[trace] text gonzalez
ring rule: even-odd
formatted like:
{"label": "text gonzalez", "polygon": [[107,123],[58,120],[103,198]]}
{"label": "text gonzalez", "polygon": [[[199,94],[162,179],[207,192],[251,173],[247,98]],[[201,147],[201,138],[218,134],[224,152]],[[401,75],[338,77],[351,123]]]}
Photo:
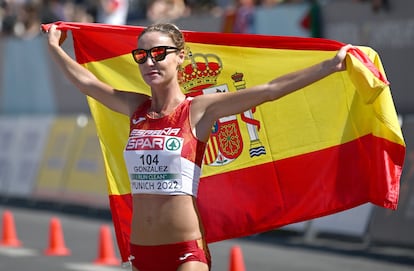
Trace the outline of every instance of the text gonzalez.
{"label": "text gonzalez", "polygon": [[168,166],[162,166],[144,165],[137,165],[139,166],[134,166],[134,172],[141,172],[139,173],[146,172],[144,173],[153,172],[162,172],[160,173],[168,172]]}

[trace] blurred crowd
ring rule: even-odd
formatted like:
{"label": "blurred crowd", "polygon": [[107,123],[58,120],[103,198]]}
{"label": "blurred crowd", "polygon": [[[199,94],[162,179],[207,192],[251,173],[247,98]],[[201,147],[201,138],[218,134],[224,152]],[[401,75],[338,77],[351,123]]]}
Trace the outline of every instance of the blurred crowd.
{"label": "blurred crowd", "polygon": [[43,23],[47,23],[59,21],[84,22],[93,22],[113,24],[128,24],[133,21],[146,20],[151,22],[172,21],[199,12],[209,12],[217,14],[221,12],[229,6],[237,5],[240,1],[220,0],[218,1],[210,0],[103,0],[0,0],[0,32],[2,36],[13,36],[28,39],[39,34],[39,25]]}
{"label": "blurred crowd", "polygon": [[382,10],[386,11],[390,11],[391,7],[390,0],[352,0],[355,2],[371,2],[371,6],[373,11],[376,12],[378,12]]}
{"label": "blurred crowd", "polygon": [[[0,0],[0,36],[13,36],[25,39],[29,39],[39,34],[39,24],[60,21],[83,22],[93,22],[113,24],[132,24],[137,21],[146,20],[150,22],[173,21],[180,18],[200,13],[210,13],[215,16],[221,16],[225,18],[222,31],[244,33],[249,32],[248,27],[254,10],[258,7],[266,7],[273,8],[280,4],[310,2],[315,7],[319,5],[319,0]],[[352,2],[359,2],[370,1],[374,11],[389,9],[389,0],[346,0]]]}

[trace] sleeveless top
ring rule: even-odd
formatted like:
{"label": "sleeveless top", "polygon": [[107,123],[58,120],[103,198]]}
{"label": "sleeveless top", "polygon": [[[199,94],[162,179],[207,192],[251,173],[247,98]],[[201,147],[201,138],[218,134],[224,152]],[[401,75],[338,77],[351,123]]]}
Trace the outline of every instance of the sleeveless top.
{"label": "sleeveless top", "polygon": [[129,138],[124,151],[124,157],[131,184],[131,190],[132,194],[150,194],[181,195],[185,194],[197,196],[203,158],[206,146],[206,143],[202,142],[195,137],[192,131],[189,119],[190,109],[192,98],[186,98],[171,114],[157,119],[150,118],[147,113],[151,105],[151,99],[146,102],[136,110],[130,120],[130,131]]}

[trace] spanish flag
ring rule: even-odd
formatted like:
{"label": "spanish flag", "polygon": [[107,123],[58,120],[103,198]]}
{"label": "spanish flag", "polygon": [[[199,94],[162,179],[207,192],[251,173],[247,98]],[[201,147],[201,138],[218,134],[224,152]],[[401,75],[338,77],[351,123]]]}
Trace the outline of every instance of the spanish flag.
{"label": "spanish flag", "polygon": [[[240,114],[219,119],[213,126],[203,166],[198,201],[207,241],[212,242],[249,235],[277,228],[285,225],[339,212],[369,202],[385,208],[397,209],[400,178],[405,155],[405,144],[387,80],[378,54],[369,47],[358,47],[348,52],[346,71],[336,73],[281,99],[258,106]],[[311,65],[334,56],[343,43],[325,39],[220,33],[184,32],[187,43],[188,58],[179,72],[179,76],[183,91],[192,96],[215,92],[242,91],[246,88],[269,81],[276,77]],[[143,27],[59,22],[59,29],[72,31],[76,60],[103,81],[118,89],[146,93],[151,92],[141,78],[137,65],[129,52],[137,47],[137,38]],[[122,259],[126,262],[129,255],[129,240],[131,213],[131,198],[129,181],[123,159],[123,150],[127,140],[129,128],[128,117],[116,113],[88,97],[91,112],[95,121],[105,163],[111,212]]]}

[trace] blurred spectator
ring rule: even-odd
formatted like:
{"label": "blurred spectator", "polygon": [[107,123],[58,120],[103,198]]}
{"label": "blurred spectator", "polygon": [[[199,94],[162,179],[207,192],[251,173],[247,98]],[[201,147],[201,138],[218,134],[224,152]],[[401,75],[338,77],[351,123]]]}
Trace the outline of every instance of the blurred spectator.
{"label": "blurred spectator", "polygon": [[41,3],[34,1],[28,1],[23,3],[21,9],[19,9],[17,16],[17,20],[14,26],[14,34],[18,37],[25,39],[30,39],[36,36],[40,33],[40,25],[41,21],[39,16],[41,7]]}
{"label": "blurred spectator", "polygon": [[70,19],[67,20],[69,21],[80,22],[96,22],[97,12],[98,8],[98,4],[96,0],[67,0],[68,5],[67,9],[70,9],[70,12],[68,12]]}
{"label": "blurred spectator", "polygon": [[16,0],[6,0],[1,3],[2,10],[1,12],[1,24],[2,36],[14,36],[27,39],[39,35],[39,30],[40,21],[39,11],[41,6],[41,2],[33,0],[22,1]]}
{"label": "blurred spectator", "polygon": [[352,0],[355,2],[367,2],[367,1],[371,2],[371,6],[373,11],[375,12],[379,12],[381,10],[390,11],[391,9],[390,1],[388,0]]}
{"label": "blurred spectator", "polygon": [[136,21],[140,21],[145,19],[146,17],[146,13],[149,0],[129,0],[128,16],[127,19],[128,23]]}
{"label": "blurred spectator", "polygon": [[255,0],[239,0],[238,2],[237,0],[235,15],[235,19],[233,27],[233,32],[236,33],[253,33],[253,15],[255,8],[256,4],[257,4]]}
{"label": "blurred spectator", "polygon": [[39,10],[40,16],[42,23],[50,23],[58,21],[64,21],[68,20],[68,17],[64,15],[66,15],[65,8],[65,4],[63,1],[55,0],[43,0],[41,10]]}
{"label": "blurred spectator", "polygon": [[188,16],[190,12],[184,0],[154,0],[150,2],[147,11],[147,19],[153,23],[158,22],[168,22],[173,21],[181,17]]}
{"label": "blurred spectator", "polygon": [[306,29],[310,32],[310,36],[312,37],[319,38],[323,37],[323,25],[322,14],[320,4],[318,0],[308,0],[306,1],[310,3],[310,8],[308,12],[302,20],[301,23],[302,27]]}
{"label": "blurred spectator", "polygon": [[13,13],[13,8],[10,2],[2,0],[1,2],[0,11],[1,27],[0,27],[3,36],[13,35],[15,22],[17,21],[17,15],[14,11]]}
{"label": "blurred spectator", "polygon": [[39,34],[40,24],[45,23],[50,23],[58,21],[73,21],[92,22],[95,20],[93,14],[89,13],[91,11],[91,7],[90,3],[96,0],[0,0],[0,28],[2,36],[14,36],[25,39],[31,38]]}
{"label": "blurred spectator", "polygon": [[237,0],[235,4],[231,7],[226,10],[224,17],[224,21],[222,29],[223,32],[232,33],[253,33],[253,16],[255,8],[260,2],[253,0]]}
{"label": "blurred spectator", "polygon": [[388,0],[372,0],[372,8],[374,12],[379,12],[381,9],[386,11],[390,11],[391,7],[390,6],[390,1]]}
{"label": "blurred spectator", "polygon": [[275,6],[281,2],[283,1],[280,0],[262,0],[261,2],[260,0],[260,5],[263,7],[268,7],[270,8]]}
{"label": "blurred spectator", "polygon": [[123,25],[127,24],[129,1],[127,0],[98,0],[99,2],[96,21],[99,23],[119,25]]}
{"label": "blurred spectator", "polygon": [[217,8],[220,7],[225,7],[229,5],[232,0],[216,0],[218,1],[212,0],[186,0],[184,2],[188,10],[189,9],[197,13],[199,12],[203,13],[212,11]]}

